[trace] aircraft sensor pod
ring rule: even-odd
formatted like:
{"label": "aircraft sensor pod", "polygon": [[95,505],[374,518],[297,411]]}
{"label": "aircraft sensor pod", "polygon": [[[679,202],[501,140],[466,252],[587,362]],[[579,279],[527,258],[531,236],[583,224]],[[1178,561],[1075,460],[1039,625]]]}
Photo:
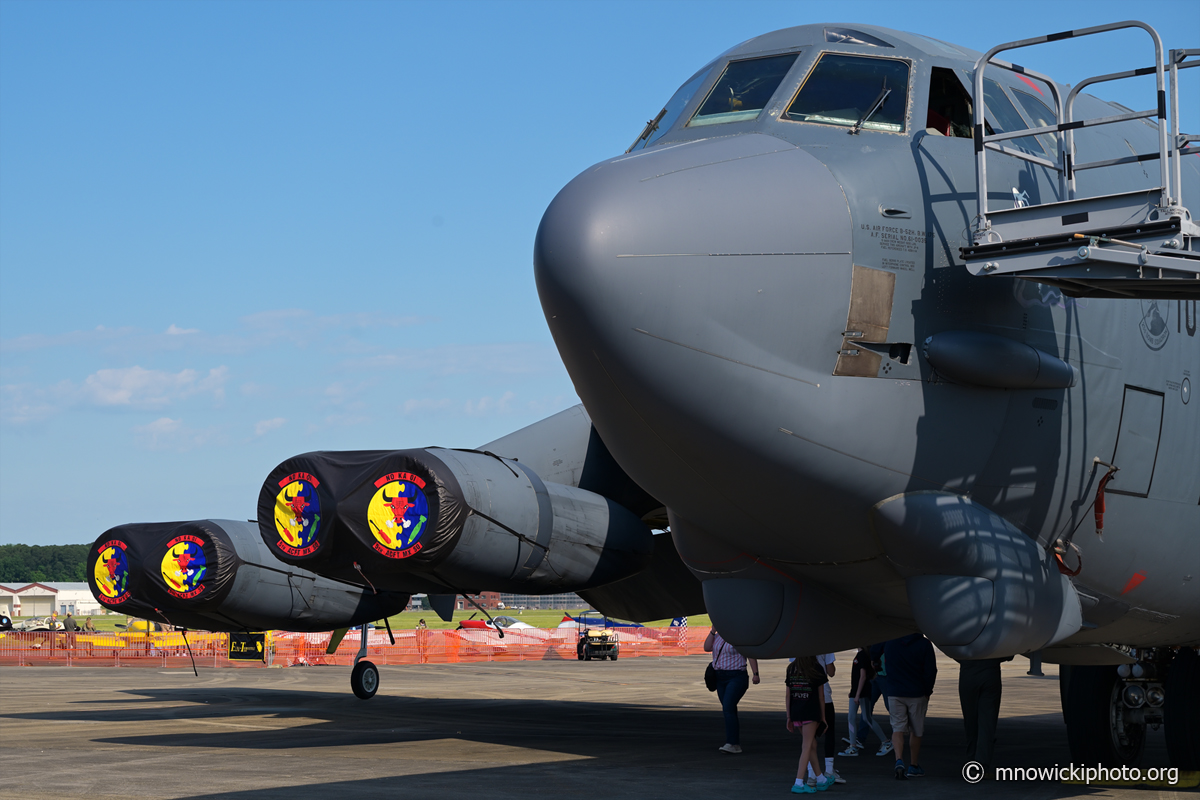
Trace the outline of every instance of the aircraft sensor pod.
{"label": "aircraft sensor pod", "polygon": [[1077,383],[1078,371],[1065,361],[1024,343],[994,334],[972,331],[946,331],[929,336],[925,341],[923,350],[926,360],[943,376],[955,382],[985,387],[1011,389],[1063,389],[1072,387]]}
{"label": "aircraft sensor pod", "polygon": [[88,556],[93,595],[103,598],[118,590],[118,594],[104,605],[132,616],[202,630],[266,630],[321,631],[375,620],[404,609],[408,594],[366,592],[301,569],[282,569],[260,538],[255,523],[225,520],[120,525],[99,537]]}
{"label": "aircraft sensor pod", "polygon": [[[531,469],[514,460],[480,452],[432,448],[383,452],[310,453],[287,460],[269,475],[260,495],[259,518],[261,538],[277,557],[290,563],[306,563],[320,553],[322,572],[364,585],[401,591],[466,592],[482,590],[550,592],[577,591],[604,585],[640,572],[650,561],[654,548],[650,531],[632,512],[600,495],[574,487],[544,481]],[[309,486],[322,514],[318,522],[304,498]]]}
{"label": "aircraft sensor pod", "polygon": [[1054,644],[1077,632],[1083,626],[1080,600],[1068,578],[1059,572],[1043,548],[1010,523],[965,496],[937,491],[900,494],[876,505],[872,512],[873,526],[889,561],[905,579],[909,603],[919,628],[942,650],[955,659],[979,659],[1031,652]]}

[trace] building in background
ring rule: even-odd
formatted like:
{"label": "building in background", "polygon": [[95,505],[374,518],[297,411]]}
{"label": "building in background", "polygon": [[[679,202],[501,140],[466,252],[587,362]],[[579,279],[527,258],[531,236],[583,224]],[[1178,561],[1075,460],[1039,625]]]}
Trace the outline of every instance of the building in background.
{"label": "building in background", "polygon": [[[495,609],[500,607],[501,599],[501,594],[497,592],[483,592],[470,596],[476,603],[486,609]],[[406,609],[408,611],[427,611],[432,609],[427,594],[420,593],[412,595]],[[464,610],[475,608],[473,604],[467,601],[460,595],[455,595],[454,610]]]}
{"label": "building in background", "polygon": [[571,610],[585,609],[591,606],[576,593],[567,593],[544,595],[538,595],[507,593],[500,593],[500,599],[506,609],[519,608],[536,609]]}
{"label": "building in background", "polygon": [[17,587],[0,586],[0,610],[6,609],[10,616],[45,617],[53,613],[64,616],[68,613],[80,617],[107,613],[94,598],[86,582],[48,582],[44,583],[32,583]]}
{"label": "building in background", "polygon": [[56,591],[54,603],[56,612],[61,616],[70,613],[78,617],[101,614],[106,612],[95,598],[87,582],[49,582],[42,584]]}
{"label": "building in background", "polygon": [[0,584],[0,611],[10,617],[16,616],[16,610],[19,606],[17,599],[17,595],[18,589]]}

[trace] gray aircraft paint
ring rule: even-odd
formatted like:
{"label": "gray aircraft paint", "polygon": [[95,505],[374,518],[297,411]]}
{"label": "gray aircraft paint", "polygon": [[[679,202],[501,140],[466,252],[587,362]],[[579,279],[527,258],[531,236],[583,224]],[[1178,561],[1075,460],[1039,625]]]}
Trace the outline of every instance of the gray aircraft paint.
{"label": "gray aircraft paint", "polygon": [[[596,429],[625,473],[670,510],[675,544],[704,585],[713,618],[780,614],[779,599],[753,600],[752,580],[779,583],[785,592],[826,598],[812,609],[827,620],[786,644],[771,630],[738,636],[760,655],[790,655],[885,638],[916,626],[905,585],[871,524],[871,508],[889,497],[928,490],[966,496],[1042,546],[1075,528],[1085,567],[1076,579],[1085,626],[1066,643],[1178,644],[1200,641],[1200,412],[1186,393],[1200,369],[1193,301],[1072,300],[1057,290],[1010,278],[974,278],[964,268],[957,249],[968,242],[975,197],[972,141],[927,134],[923,128],[931,68],[953,69],[967,88],[976,53],[905,33],[853,25],[894,45],[893,49],[826,43],[821,25],[787,29],[751,40],[723,54],[673,126],[649,147],[597,164],[570,182],[546,211],[534,250],[538,287],[550,329]],[[891,133],[780,120],[783,112],[822,51],[907,59],[911,64],[906,133]],[[935,372],[919,350],[926,337],[951,330],[1004,336],[1068,363],[1079,375],[1071,388],[1009,390],[954,384]],[[730,58],[795,51],[801,54],[757,120],[691,128],[684,125]],[[847,323],[854,265],[895,275],[891,311],[871,377],[834,376]],[[1035,203],[1057,199],[1057,183],[1045,169],[994,153],[989,159],[990,204],[1012,205],[1014,188]],[[1156,150],[1156,131],[1140,121],[1077,132],[1078,148],[1091,160]],[[1131,164],[1079,174],[1082,195],[1153,187],[1153,170]],[[1094,457],[1125,467],[1110,485],[1104,539],[1096,536],[1088,509],[1100,477]],[[1184,158],[1184,203],[1200,198],[1198,158]],[[1149,478],[1143,497],[1120,492],[1138,472]],[[1102,101],[1083,96],[1081,114],[1113,113]],[[1016,76],[998,69],[993,77],[1004,87],[1029,90]],[[912,346],[908,364],[888,357],[890,343]]]}

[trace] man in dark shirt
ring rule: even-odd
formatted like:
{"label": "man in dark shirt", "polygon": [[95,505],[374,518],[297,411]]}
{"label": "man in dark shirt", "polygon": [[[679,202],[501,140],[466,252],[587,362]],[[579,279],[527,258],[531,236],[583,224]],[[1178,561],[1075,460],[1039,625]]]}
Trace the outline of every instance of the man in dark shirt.
{"label": "man in dark shirt", "polygon": [[959,692],[967,743],[967,760],[977,762],[990,772],[1002,693],[1001,664],[1012,659],[1011,655],[1007,658],[995,658],[960,662]]}
{"label": "man in dark shirt", "polygon": [[[891,696],[890,711],[893,747],[896,755],[895,774],[897,779],[923,776],[924,772],[919,763],[921,743],[927,706],[935,684],[937,671],[935,654],[931,642],[919,632],[886,642],[883,656],[887,671],[889,692]],[[904,737],[907,732],[910,737],[911,759],[906,772],[903,759]]]}
{"label": "man in dark shirt", "polygon": [[63,627],[66,632],[77,632],[79,629],[77,624],[72,615],[73,614],[68,613],[63,622]]}

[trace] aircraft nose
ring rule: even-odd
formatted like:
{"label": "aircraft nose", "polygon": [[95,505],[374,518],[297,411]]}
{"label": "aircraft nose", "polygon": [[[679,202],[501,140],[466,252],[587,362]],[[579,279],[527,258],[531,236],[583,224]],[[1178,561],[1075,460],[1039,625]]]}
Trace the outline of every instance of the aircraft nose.
{"label": "aircraft nose", "polygon": [[729,488],[729,465],[737,464],[738,480],[770,488],[788,482],[787,474],[770,468],[772,460],[754,456],[766,447],[786,447],[778,428],[794,424],[796,410],[828,408],[812,405],[834,370],[847,322],[853,271],[851,260],[852,223],[846,195],[825,164],[806,151],[770,135],[749,134],[661,146],[605,161],[583,172],[559,192],[543,216],[535,244],[535,274],[545,317],[572,381],[606,447],[637,485],[674,508],[705,516],[706,524],[746,519]]}
{"label": "aircraft nose", "polygon": [[[576,177],[556,196],[542,218],[535,245],[535,272],[542,305],[559,350],[586,404],[586,376],[598,358],[609,368],[647,375],[665,370],[662,349],[648,348],[647,336],[737,361],[789,373],[812,368],[829,375],[844,325],[850,282],[851,219],[844,193],[825,165],[805,151],[775,137],[753,134],[661,147],[604,161]],[[811,302],[827,290],[843,305],[830,317]],[[802,329],[820,330],[817,342]],[[794,320],[801,309],[807,323]]]}

